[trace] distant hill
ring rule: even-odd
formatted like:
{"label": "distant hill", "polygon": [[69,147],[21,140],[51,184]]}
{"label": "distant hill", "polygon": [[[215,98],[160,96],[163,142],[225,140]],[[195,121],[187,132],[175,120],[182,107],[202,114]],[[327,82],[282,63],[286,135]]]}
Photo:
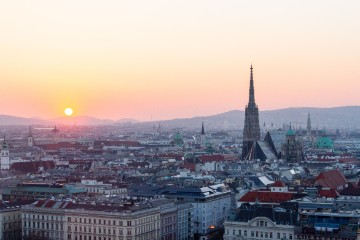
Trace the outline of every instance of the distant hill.
{"label": "distant hill", "polygon": [[[312,125],[312,129],[316,129],[318,127],[320,130],[324,128],[331,129],[343,129],[347,128],[356,129],[360,129],[360,106],[348,106],[344,107],[324,108],[313,108],[309,107],[303,108],[290,108],[274,110],[260,111],[259,115],[260,117],[260,127],[263,128],[265,122],[265,128],[269,128],[273,123],[273,128],[282,128],[285,123],[287,125],[291,122],[294,127],[306,129],[307,118],[308,112],[310,114]],[[245,111],[237,110],[227,112],[210,116],[198,117],[161,121],[160,124],[165,128],[175,128],[198,129],[200,130],[202,121],[204,122],[207,129],[243,129]]]}
{"label": "distant hill", "polygon": [[34,118],[28,118],[18,117],[7,115],[0,115],[0,125],[47,125],[47,120],[40,119]]}
{"label": "distant hill", "polygon": [[107,119],[101,119],[93,117],[86,116],[64,117],[49,119],[45,119],[27,118],[5,115],[0,115],[0,125],[6,126],[15,125],[64,125],[62,124],[69,125],[94,125],[92,126],[99,125],[110,125],[114,124],[135,123],[139,121],[132,119],[120,119],[116,121]]}
{"label": "distant hill", "polygon": [[[291,121],[294,127],[306,129],[307,115],[309,112],[311,116],[312,129],[323,129],[324,125],[328,129],[343,129],[347,128],[356,129],[360,129],[360,106],[344,106],[346,107],[322,108],[313,108],[309,107],[303,108],[290,108],[274,110],[260,111],[260,127],[263,128],[265,122],[265,128],[269,128],[273,123],[273,128],[282,128],[284,124],[288,125]],[[200,130],[202,121],[205,123],[206,129],[210,130],[221,129],[242,129],[244,122],[244,111],[240,110],[231,111],[215,115],[189,118],[185,118],[161,121],[154,123],[156,127],[159,122],[162,128],[169,129],[176,129],[180,128]],[[17,117],[5,115],[0,115],[0,125],[43,125],[66,124],[89,125],[99,125],[128,124],[126,123],[145,125],[149,125],[149,122],[142,122],[132,119],[121,119],[116,121],[85,116],[66,118],[65,117],[46,120],[42,119]]]}

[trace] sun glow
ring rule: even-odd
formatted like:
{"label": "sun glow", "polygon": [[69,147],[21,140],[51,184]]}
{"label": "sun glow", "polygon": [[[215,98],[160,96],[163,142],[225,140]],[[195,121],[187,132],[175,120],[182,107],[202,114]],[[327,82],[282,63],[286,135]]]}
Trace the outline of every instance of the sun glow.
{"label": "sun glow", "polygon": [[71,116],[73,113],[73,109],[71,108],[66,108],[64,111],[65,115],[67,116]]}

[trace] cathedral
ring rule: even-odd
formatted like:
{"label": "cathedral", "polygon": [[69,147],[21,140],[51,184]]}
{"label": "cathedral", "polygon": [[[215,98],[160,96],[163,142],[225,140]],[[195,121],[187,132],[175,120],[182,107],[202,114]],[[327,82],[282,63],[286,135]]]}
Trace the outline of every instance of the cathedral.
{"label": "cathedral", "polygon": [[249,96],[249,100],[248,104],[245,109],[245,117],[243,133],[242,159],[247,159],[249,154],[250,154],[251,150],[256,142],[260,140],[260,133],[259,116],[259,112],[258,107],[255,102],[254,84],[253,75],[253,68],[251,64],[250,73],[250,81]]}

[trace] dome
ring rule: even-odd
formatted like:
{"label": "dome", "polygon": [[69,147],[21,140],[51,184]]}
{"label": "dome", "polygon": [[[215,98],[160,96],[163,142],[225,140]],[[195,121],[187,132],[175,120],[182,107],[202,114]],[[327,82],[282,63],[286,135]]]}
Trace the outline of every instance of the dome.
{"label": "dome", "polygon": [[286,136],[295,136],[296,135],[294,130],[292,130],[291,128],[287,131]]}
{"label": "dome", "polygon": [[328,149],[333,148],[333,141],[328,137],[324,136],[319,138],[318,139],[316,143],[316,147],[319,148],[324,149]]}

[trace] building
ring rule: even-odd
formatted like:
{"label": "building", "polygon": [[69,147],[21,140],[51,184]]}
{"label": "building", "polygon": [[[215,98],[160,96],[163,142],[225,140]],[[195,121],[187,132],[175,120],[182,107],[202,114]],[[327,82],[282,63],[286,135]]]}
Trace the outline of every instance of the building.
{"label": "building", "polygon": [[194,232],[193,225],[194,227],[193,211],[193,207],[191,203],[185,202],[175,202],[177,209],[177,236],[176,240],[193,240],[194,238]]}
{"label": "building", "polygon": [[299,226],[296,230],[296,235],[298,239],[315,239],[350,240],[360,239],[359,228],[358,223],[360,219],[360,214],[356,213],[318,212],[301,212],[300,215]]}
{"label": "building", "polygon": [[23,239],[29,239],[44,238],[48,239],[85,240],[135,240],[160,239],[160,209],[156,207],[148,202],[125,202],[122,204],[87,203],[81,204],[76,204],[70,201],[39,200],[40,201],[22,208],[22,227]]}
{"label": "building", "polygon": [[323,187],[326,188],[334,189],[339,191],[347,187],[348,185],[347,180],[343,174],[337,169],[333,170],[331,170],[322,172],[316,177],[316,181],[315,184]]}
{"label": "building", "polygon": [[310,138],[311,134],[311,124],[310,113],[308,113],[307,124],[307,136],[309,136]]}
{"label": "building", "polygon": [[202,126],[200,138],[200,147],[203,148],[205,147],[206,136],[204,127],[204,123],[202,123]]}
{"label": "building", "polygon": [[198,235],[206,234],[209,227],[212,226],[221,226],[225,219],[228,214],[231,207],[231,191],[224,188],[224,184],[220,184],[216,185],[212,185],[208,187],[196,188],[175,188],[166,193],[165,196],[169,198],[174,198],[180,201],[186,201],[191,202],[193,206],[194,220],[194,233]]}
{"label": "building", "polygon": [[33,147],[34,145],[34,138],[32,132],[31,126],[29,126],[29,131],[27,139],[27,143],[28,147]]}
{"label": "building", "polygon": [[80,186],[86,189],[86,190],[89,194],[96,195],[100,194],[107,195],[125,195],[127,192],[127,188],[126,184],[121,184],[123,185],[117,184],[103,183],[103,182],[92,179],[82,179],[81,182]]}
{"label": "building", "polygon": [[3,200],[27,199],[39,199],[55,197],[69,197],[78,195],[82,194],[86,194],[86,190],[83,188],[78,188],[71,185],[66,185],[54,183],[43,183],[27,182],[17,184],[15,187],[7,187],[3,189],[2,196]]}
{"label": "building", "polygon": [[225,229],[224,240],[245,240],[249,239],[253,240],[268,239],[295,239],[295,227],[297,224],[297,212],[292,211],[281,208],[275,208],[271,206],[252,205],[247,204],[240,207],[233,218],[225,221],[224,225]]}
{"label": "building", "polygon": [[224,184],[219,184],[215,185],[211,185],[207,187],[177,187],[173,186],[169,187],[153,186],[149,186],[131,189],[130,196],[157,198],[155,197],[163,196],[177,201],[191,203],[193,207],[193,212],[194,226],[193,228],[194,234],[198,236],[206,234],[210,226],[220,227],[225,220],[231,208],[231,199],[232,195],[231,191],[226,188]]}
{"label": "building", "polygon": [[21,226],[22,228],[21,221],[21,205],[26,203],[28,204],[32,202],[7,202],[1,201],[0,204],[0,240],[16,240],[21,239]]}
{"label": "building", "polygon": [[161,230],[161,240],[173,240],[177,239],[177,230],[178,222],[177,224],[178,218],[178,211],[177,207],[174,203],[174,202],[168,199],[163,198],[161,199],[154,199],[150,200],[150,203],[160,208]]}
{"label": "building", "polygon": [[251,149],[256,141],[260,140],[260,135],[259,114],[258,107],[255,102],[254,84],[253,75],[253,68],[251,64],[250,81],[249,96],[249,100],[248,104],[245,109],[245,119],[243,133],[242,159],[246,159],[247,158]]}
{"label": "building", "polygon": [[282,146],[282,159],[288,162],[292,162],[294,163],[301,162],[303,159],[303,150],[302,143],[296,138],[296,134],[294,130],[292,129],[290,124],[290,127],[286,134],[286,141]]}
{"label": "building", "polygon": [[10,168],[10,160],[9,151],[9,147],[5,139],[5,135],[4,138],[4,139],[1,145],[0,156],[0,166],[1,170],[9,170]]}

